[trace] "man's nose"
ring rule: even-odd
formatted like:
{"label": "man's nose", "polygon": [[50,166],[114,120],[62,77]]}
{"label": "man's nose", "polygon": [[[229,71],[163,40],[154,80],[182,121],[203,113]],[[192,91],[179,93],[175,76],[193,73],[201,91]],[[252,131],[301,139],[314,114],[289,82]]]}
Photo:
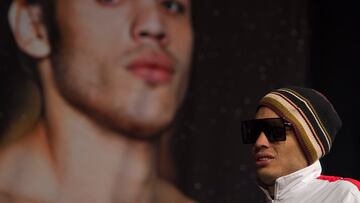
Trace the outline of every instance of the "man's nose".
{"label": "man's nose", "polygon": [[261,131],[259,136],[256,141],[254,145],[256,147],[268,147],[270,143],[265,134],[263,131]]}
{"label": "man's nose", "polygon": [[168,42],[168,35],[165,23],[165,19],[162,15],[159,5],[157,5],[156,1],[154,1],[145,5],[139,5],[137,10],[137,14],[134,21],[132,30],[132,34],[135,41],[139,43],[148,42],[155,42],[162,46]]}

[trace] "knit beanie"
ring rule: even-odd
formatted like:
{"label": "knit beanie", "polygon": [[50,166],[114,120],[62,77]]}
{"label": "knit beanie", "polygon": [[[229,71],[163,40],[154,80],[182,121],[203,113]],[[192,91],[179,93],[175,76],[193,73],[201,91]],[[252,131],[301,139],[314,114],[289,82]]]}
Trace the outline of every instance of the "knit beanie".
{"label": "knit beanie", "polygon": [[300,87],[287,87],[278,89],[269,93],[262,98],[259,103],[259,107],[265,106],[271,109],[286,120],[292,123],[297,141],[298,141],[301,148],[309,165],[311,164],[325,155],[329,152],[335,137],[342,124],[341,120],[332,105],[324,95],[313,89]]}

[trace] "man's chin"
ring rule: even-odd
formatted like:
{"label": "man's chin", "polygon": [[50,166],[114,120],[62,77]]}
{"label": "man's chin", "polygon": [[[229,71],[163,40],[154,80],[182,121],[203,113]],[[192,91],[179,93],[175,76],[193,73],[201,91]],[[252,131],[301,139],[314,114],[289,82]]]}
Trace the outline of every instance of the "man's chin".
{"label": "man's chin", "polygon": [[128,138],[140,140],[145,140],[143,141],[150,140],[148,141],[154,140],[158,138],[172,126],[172,119],[160,120],[162,119],[142,120],[132,120],[128,118],[128,119],[122,121],[118,120],[118,122],[112,122],[117,120],[112,119],[110,122],[108,122],[104,124],[106,125],[110,124],[112,126],[108,126],[122,136],[128,137]]}
{"label": "man's chin", "polygon": [[273,185],[275,182],[276,178],[270,173],[263,168],[264,169],[257,170],[257,175],[258,179],[263,183],[261,184],[269,185]]}
{"label": "man's chin", "polygon": [[131,129],[127,130],[125,129],[124,133],[127,137],[140,140],[154,140],[158,138],[164,134],[170,127],[170,125],[166,125],[166,126],[157,127],[151,126],[141,126],[141,128]]}
{"label": "man's chin", "polygon": [[167,108],[168,109],[162,109],[156,106],[149,106],[145,109],[156,109],[157,111],[154,110],[150,112],[146,111],[142,111],[136,108],[131,106],[127,108],[117,108],[113,106],[103,104],[99,105],[98,103],[88,103],[72,102],[80,109],[99,125],[122,136],[136,139],[149,140],[155,139],[165,132],[171,125],[173,121],[175,110]]}

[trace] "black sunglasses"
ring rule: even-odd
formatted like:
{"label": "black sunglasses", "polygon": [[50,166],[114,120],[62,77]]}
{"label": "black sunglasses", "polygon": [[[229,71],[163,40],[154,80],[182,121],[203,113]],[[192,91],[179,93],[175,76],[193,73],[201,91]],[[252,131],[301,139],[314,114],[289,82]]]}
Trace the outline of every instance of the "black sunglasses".
{"label": "black sunglasses", "polygon": [[285,141],[286,139],[286,127],[292,127],[292,124],[282,118],[267,118],[263,119],[257,119],[242,121],[241,123],[241,127],[242,139],[244,144],[254,144],[258,138],[261,132],[264,132],[267,138],[270,142],[281,141]]}

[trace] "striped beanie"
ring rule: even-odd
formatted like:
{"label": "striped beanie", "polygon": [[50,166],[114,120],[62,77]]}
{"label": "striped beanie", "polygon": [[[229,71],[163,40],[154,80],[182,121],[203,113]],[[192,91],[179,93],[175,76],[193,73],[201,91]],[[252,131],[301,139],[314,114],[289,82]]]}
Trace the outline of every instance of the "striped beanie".
{"label": "striped beanie", "polygon": [[341,120],[332,105],[324,95],[313,89],[300,87],[286,87],[271,92],[264,96],[259,102],[259,106],[266,106],[291,123],[294,127],[295,135],[301,147],[309,165],[311,164],[325,155],[329,152],[335,137],[342,124]]}

